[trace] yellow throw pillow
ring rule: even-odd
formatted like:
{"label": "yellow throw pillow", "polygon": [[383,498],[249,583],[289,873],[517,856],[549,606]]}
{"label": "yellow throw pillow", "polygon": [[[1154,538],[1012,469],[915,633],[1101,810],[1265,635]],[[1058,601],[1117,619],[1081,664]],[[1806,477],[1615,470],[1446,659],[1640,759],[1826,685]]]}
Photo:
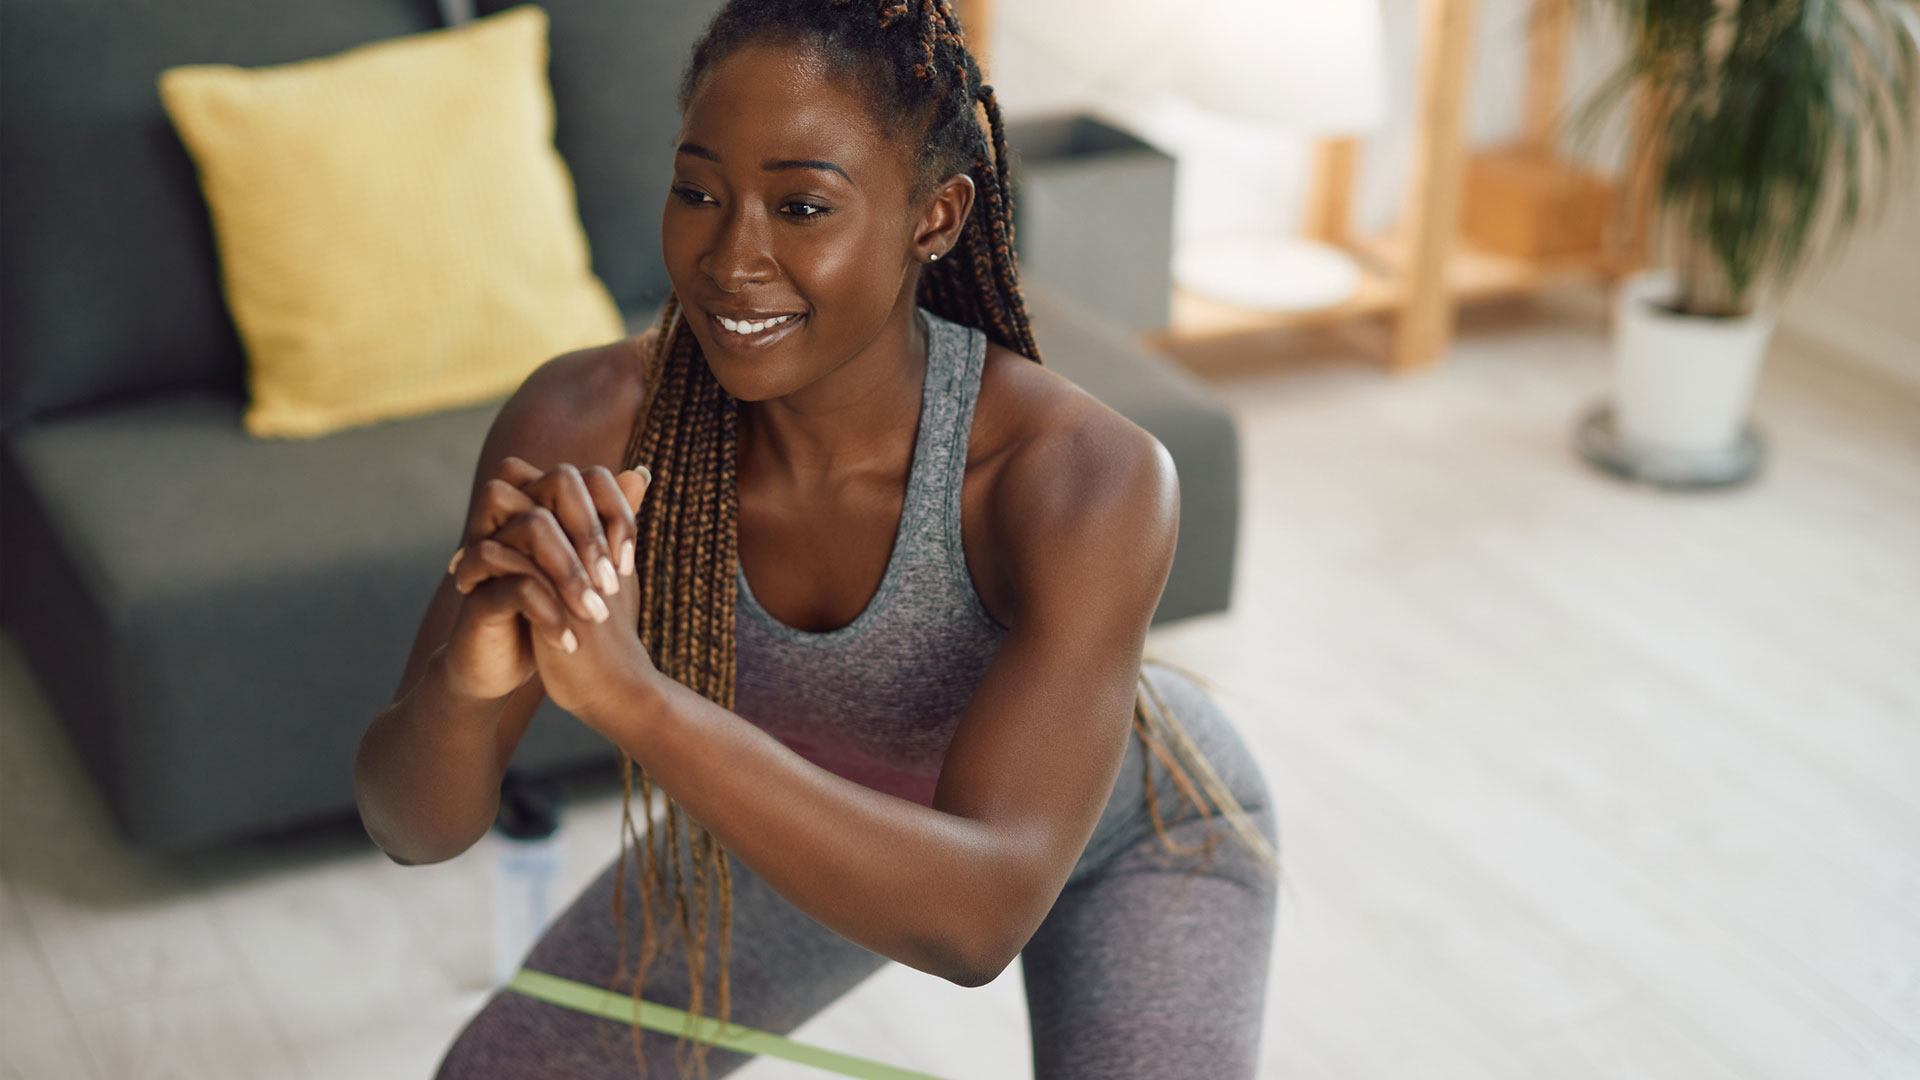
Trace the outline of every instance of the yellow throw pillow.
{"label": "yellow throw pillow", "polygon": [[381,40],[326,57],[248,70],[229,64],[189,64],[163,71],[157,83],[165,107],[195,163],[214,226],[226,301],[247,353],[250,401],[243,424],[257,437],[311,438],[345,428],[470,404],[512,392],[535,367],[560,353],[626,337],[622,313],[592,269],[570,174],[553,142],[554,108],[547,76],[547,13],[525,4],[456,27]]}

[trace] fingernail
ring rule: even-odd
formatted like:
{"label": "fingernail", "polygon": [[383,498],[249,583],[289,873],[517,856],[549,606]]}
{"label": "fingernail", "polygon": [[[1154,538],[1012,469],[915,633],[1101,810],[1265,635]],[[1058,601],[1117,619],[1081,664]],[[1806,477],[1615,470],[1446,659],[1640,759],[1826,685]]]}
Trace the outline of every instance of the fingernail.
{"label": "fingernail", "polygon": [[570,654],[575,652],[578,646],[577,639],[571,630],[567,629],[563,633],[561,640],[561,644],[564,651]]}
{"label": "fingernail", "polygon": [[650,486],[653,476],[650,469],[644,465],[634,466],[633,471],[641,473],[646,481],[648,486]]}
{"label": "fingernail", "polygon": [[606,621],[610,616],[610,612],[605,603],[596,592],[589,591],[584,594],[584,602],[596,623]]}
{"label": "fingernail", "polygon": [[623,541],[621,553],[621,574],[632,575],[635,571],[635,543],[631,540]]}
{"label": "fingernail", "polygon": [[611,561],[604,556],[600,556],[595,562],[595,572],[602,591],[610,595],[615,594],[619,591],[618,575]]}
{"label": "fingernail", "polygon": [[447,572],[451,574],[455,573],[457,566],[464,554],[464,545],[456,550],[449,562]]}

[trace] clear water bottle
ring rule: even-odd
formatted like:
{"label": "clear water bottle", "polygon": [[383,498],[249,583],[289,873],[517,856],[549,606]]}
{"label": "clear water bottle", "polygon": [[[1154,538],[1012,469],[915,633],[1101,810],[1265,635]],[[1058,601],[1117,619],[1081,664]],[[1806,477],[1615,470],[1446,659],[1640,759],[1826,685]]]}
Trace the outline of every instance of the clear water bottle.
{"label": "clear water bottle", "polygon": [[503,778],[499,809],[489,838],[493,851],[492,921],[493,925],[492,974],[495,988],[507,983],[521,967],[527,953],[554,916],[563,864],[562,797],[560,786],[551,779],[529,776],[510,769]]}

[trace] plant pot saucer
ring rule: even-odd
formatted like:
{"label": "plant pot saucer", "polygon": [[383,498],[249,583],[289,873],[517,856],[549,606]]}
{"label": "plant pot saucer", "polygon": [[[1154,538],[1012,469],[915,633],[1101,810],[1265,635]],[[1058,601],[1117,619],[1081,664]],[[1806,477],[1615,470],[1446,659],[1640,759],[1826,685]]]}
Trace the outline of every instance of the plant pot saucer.
{"label": "plant pot saucer", "polygon": [[1619,437],[1613,422],[1613,404],[1604,401],[1592,406],[1582,415],[1575,432],[1575,446],[1582,459],[1607,472],[1626,479],[1668,489],[1691,489],[1729,486],[1750,480],[1757,474],[1764,456],[1761,440],[1751,424],[1745,427],[1728,451],[1689,452],[1630,446]]}

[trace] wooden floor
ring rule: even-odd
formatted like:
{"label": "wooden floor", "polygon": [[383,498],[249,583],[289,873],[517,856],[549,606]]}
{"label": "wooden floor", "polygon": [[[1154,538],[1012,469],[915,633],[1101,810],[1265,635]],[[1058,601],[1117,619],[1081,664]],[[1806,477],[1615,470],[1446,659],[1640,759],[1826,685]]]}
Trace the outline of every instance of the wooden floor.
{"label": "wooden floor", "polygon": [[[1920,389],[1784,338],[1775,345],[1754,408],[1770,457],[1757,484],[1712,494],[1671,494],[1627,485],[1587,468],[1569,449],[1574,417],[1608,388],[1605,331],[1596,306],[1576,295],[1472,322],[1443,370],[1399,381],[1350,356],[1206,357],[1208,377],[1241,420],[1246,510],[1233,611],[1155,630],[1149,648],[1209,674],[1263,760],[1279,804],[1286,878],[1263,1037],[1264,1076],[1310,1078],[1920,1078]],[[0,1059],[6,1080],[423,1078],[487,991],[486,863],[479,849],[441,866],[400,868],[376,852],[355,827],[168,864],[123,851],[11,642],[0,653]],[[1025,1076],[1028,1046],[1018,967],[971,991],[894,964],[795,1033],[795,1038],[957,1079]],[[580,789],[569,821],[569,896],[616,851],[619,791]],[[736,1074],[754,1080],[826,1074],[765,1059]]]}

